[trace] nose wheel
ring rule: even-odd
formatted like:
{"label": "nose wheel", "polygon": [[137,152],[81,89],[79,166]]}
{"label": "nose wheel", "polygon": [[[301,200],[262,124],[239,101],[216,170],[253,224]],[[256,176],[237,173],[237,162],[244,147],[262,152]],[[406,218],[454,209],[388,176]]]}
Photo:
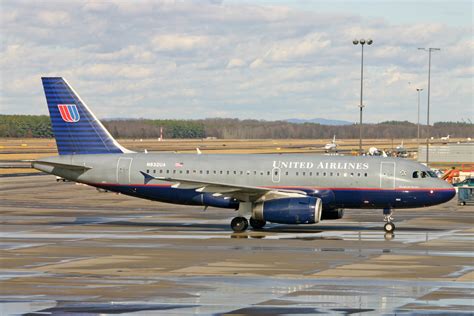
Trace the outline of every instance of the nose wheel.
{"label": "nose wheel", "polygon": [[248,220],[244,217],[236,217],[232,219],[231,224],[231,228],[232,228],[234,232],[239,233],[239,232],[243,232],[248,229],[249,224]]}
{"label": "nose wheel", "polygon": [[393,219],[392,215],[393,213],[392,209],[384,209],[383,211],[384,217],[384,221],[387,223],[384,225],[384,229],[386,233],[393,233],[395,230],[395,224],[393,223]]}
{"label": "nose wheel", "polygon": [[390,222],[389,222],[384,225],[384,229],[386,233],[393,233],[395,229],[395,227],[394,223]]}

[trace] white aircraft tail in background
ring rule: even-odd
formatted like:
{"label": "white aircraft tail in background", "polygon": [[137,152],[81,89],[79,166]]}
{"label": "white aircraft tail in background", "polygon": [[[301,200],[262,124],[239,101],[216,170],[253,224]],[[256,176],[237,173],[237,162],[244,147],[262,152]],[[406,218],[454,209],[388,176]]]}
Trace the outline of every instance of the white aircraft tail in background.
{"label": "white aircraft tail in background", "polygon": [[332,142],[325,145],[324,148],[327,151],[332,151],[337,149],[336,139],[336,135],[334,135],[333,138]]}

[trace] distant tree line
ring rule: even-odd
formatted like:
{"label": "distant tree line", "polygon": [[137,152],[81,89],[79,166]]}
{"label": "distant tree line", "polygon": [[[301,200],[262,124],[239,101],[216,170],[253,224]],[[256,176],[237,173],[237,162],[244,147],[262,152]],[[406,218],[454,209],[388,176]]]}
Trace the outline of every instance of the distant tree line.
{"label": "distant tree line", "polygon": [[[311,139],[329,139],[333,137],[350,139],[359,137],[359,128],[358,124],[339,126],[333,126],[310,123],[299,124],[282,121],[267,121],[213,118],[200,120],[159,120],[137,119],[103,120],[104,124],[114,137],[121,138],[160,138],[160,129],[163,128],[163,138],[197,138],[214,137],[222,139],[283,139],[288,138]],[[49,117],[45,116],[15,115],[0,115],[0,137],[53,137]],[[363,138],[415,138],[417,134],[417,125],[406,121],[388,121],[375,124],[363,124]],[[455,137],[473,137],[474,124],[462,122],[438,122],[428,128],[431,136],[437,138],[448,135]],[[420,137],[426,137],[428,129],[425,125],[420,128]]]}
{"label": "distant tree line", "polygon": [[42,138],[48,138],[53,137],[50,120],[49,116],[43,115],[39,116],[29,115],[0,115],[0,137],[9,137]]}

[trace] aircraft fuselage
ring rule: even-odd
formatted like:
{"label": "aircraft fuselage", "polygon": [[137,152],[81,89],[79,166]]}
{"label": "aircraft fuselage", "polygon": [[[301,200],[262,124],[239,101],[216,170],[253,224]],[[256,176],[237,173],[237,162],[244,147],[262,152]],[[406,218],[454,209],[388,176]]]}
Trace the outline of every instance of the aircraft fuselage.
{"label": "aircraft fuselage", "polygon": [[[451,199],[456,192],[449,184],[428,174],[429,169],[422,165],[405,159],[373,157],[279,154],[253,155],[208,155],[165,153],[135,153],[131,154],[65,155],[38,160],[34,164],[35,168],[60,176],[66,179],[133,196],[170,203],[213,206],[228,208],[238,208],[238,202],[231,199],[180,187],[176,189],[171,182],[154,179],[146,182],[143,173],[158,177],[168,177],[239,185],[303,191],[308,195],[321,198],[323,202],[323,209],[350,208],[412,208],[439,204]],[[73,170],[40,163],[43,161],[68,165],[87,166],[87,170]]]}

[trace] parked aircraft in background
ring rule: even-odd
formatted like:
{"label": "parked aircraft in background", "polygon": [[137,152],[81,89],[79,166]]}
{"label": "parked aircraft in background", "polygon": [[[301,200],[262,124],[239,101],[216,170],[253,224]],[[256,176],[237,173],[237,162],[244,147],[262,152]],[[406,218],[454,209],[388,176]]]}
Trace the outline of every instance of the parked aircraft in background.
{"label": "parked aircraft in background", "polygon": [[402,158],[406,158],[408,157],[408,153],[405,147],[404,146],[403,139],[400,145],[396,147],[395,152],[396,156]]}
{"label": "parked aircraft in background", "polygon": [[334,135],[332,142],[325,145],[324,148],[326,152],[333,151],[337,150],[336,137],[336,135]]}
{"label": "parked aircraft in background", "polygon": [[272,155],[223,155],[160,153],[136,153],[122,147],[110,134],[66,81],[60,77],[46,77],[42,79],[59,155],[40,159],[32,163],[33,168],[70,180],[106,190],[146,199],[179,204],[210,206],[237,210],[237,216],[231,220],[231,228],[236,232],[246,231],[249,224],[255,229],[261,229],[268,222],[287,224],[314,224],[322,220],[342,218],[344,208],[384,209],[385,231],[394,232],[392,210],[396,208],[413,208],[441,204],[453,198],[455,191],[451,185],[437,178],[431,170],[419,163],[402,159],[375,157],[331,156],[304,154]]}
{"label": "parked aircraft in background", "polygon": [[440,138],[441,140],[445,141],[449,141],[450,137],[449,133],[448,135]]}

